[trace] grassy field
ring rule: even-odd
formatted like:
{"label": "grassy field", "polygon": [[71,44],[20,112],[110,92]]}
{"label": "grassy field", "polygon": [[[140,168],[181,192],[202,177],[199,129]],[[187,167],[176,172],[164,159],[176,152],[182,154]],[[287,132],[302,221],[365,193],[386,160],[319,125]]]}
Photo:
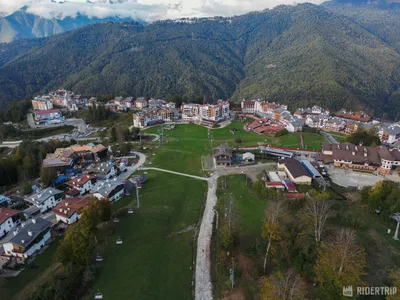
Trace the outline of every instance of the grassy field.
{"label": "grassy field", "polygon": [[[219,188],[217,192],[218,198],[218,208],[220,219],[220,227],[228,221],[224,213],[229,201],[231,192],[233,196],[232,220],[238,233],[236,246],[233,251],[233,255],[235,259],[235,268],[236,272],[235,281],[235,286],[239,287],[246,295],[252,294],[258,290],[256,282],[259,268],[256,264],[262,260],[258,257],[254,256],[254,248],[257,242],[261,237],[262,223],[267,201],[260,199],[250,188],[245,186],[245,180],[243,175],[236,175],[227,177],[227,189]],[[227,258],[226,254],[219,246],[214,234],[213,248],[215,251],[214,256],[217,260],[217,265],[215,260],[212,265],[217,266],[212,274],[216,289],[217,298],[221,297],[230,287],[229,274],[229,269],[231,266],[231,261]],[[249,180],[249,186],[251,181]]]}
{"label": "grassy field", "polygon": [[32,264],[37,266],[36,268],[28,267],[23,270],[17,277],[9,278],[5,279],[0,286],[0,299],[23,299],[24,290],[27,291],[36,286],[41,276],[38,276],[45,274],[47,269],[49,269],[53,262],[53,258],[55,254],[60,241],[57,237],[51,244],[42,254],[38,255]]}
{"label": "grassy field", "polygon": [[[104,237],[98,237],[105,240],[105,246],[100,252],[105,258],[101,266],[101,270],[94,287],[94,292],[98,289],[103,293],[105,299],[192,299],[192,280],[193,272],[192,265],[195,253],[196,245],[194,241],[195,231],[189,229],[200,221],[205,197],[205,183],[201,181],[184,177],[153,171],[147,174],[149,180],[141,190],[141,209],[133,215],[127,215],[121,216],[121,222],[113,225],[113,229]],[[136,206],[136,199],[135,194],[122,199],[112,206],[114,211]],[[118,235],[124,240],[122,245],[114,244]],[[188,231],[180,233],[183,229],[188,229]]]}
{"label": "grassy field", "polygon": [[[216,289],[216,296],[220,298],[229,296],[233,299],[258,299],[259,285],[259,280],[262,275],[262,254],[260,254],[261,244],[261,229],[267,201],[259,199],[252,189],[245,186],[245,181],[242,175],[227,177],[227,189],[222,189],[220,181],[218,192],[219,228],[223,227],[228,221],[226,213],[228,200],[232,192],[233,198],[232,220],[237,232],[237,244],[229,251],[233,254],[235,266],[235,289],[230,291],[229,269],[232,263],[229,255],[218,246],[218,240],[214,233],[213,247],[214,251],[213,255],[214,263],[213,278]],[[331,235],[340,228],[351,228],[355,230],[357,235],[357,240],[365,249],[368,266],[365,270],[366,274],[363,279],[368,286],[392,286],[389,276],[390,271],[400,267],[400,252],[399,247],[400,243],[392,239],[395,221],[390,226],[392,233],[387,235],[387,227],[378,216],[372,213],[359,201],[359,194],[337,186],[333,185],[328,191],[332,201],[332,216],[328,219],[325,229],[324,241],[328,240]],[[296,201],[288,201],[288,213],[294,215],[299,212],[299,201],[291,209],[289,204]],[[297,187],[304,192],[312,187]],[[275,262],[276,266],[280,267],[280,263]],[[311,288],[310,295],[315,295]],[[292,267],[296,264],[291,262]],[[309,278],[309,283],[313,279]]]}
{"label": "grassy field", "polygon": [[[251,132],[245,132],[242,128],[244,123],[236,121],[224,128],[211,129],[212,145],[208,138],[208,130],[201,126],[193,124],[180,124],[175,126],[175,130],[164,130],[166,144],[162,145],[161,148],[151,154],[153,166],[186,173],[198,175],[202,175],[201,164],[201,156],[209,156],[212,152],[212,147],[216,147],[225,144],[232,146],[236,146],[235,139],[239,138],[243,141],[239,145],[243,146],[255,146],[260,142],[266,143],[276,147],[301,148],[300,137],[300,133],[290,133],[281,137],[276,137],[269,135],[261,135]],[[318,134],[310,133],[301,133],[303,137],[308,149],[320,150],[324,138]],[[145,130],[145,133],[154,134],[159,134],[160,129],[159,125]],[[239,129],[234,135],[229,131],[234,128]]]}
{"label": "grassy field", "polygon": [[[161,146],[162,147],[150,155],[153,166],[195,175],[202,175],[201,156],[211,155],[211,147],[208,138],[207,129],[197,125],[177,125],[172,131],[165,130],[164,132],[167,143]],[[153,133],[157,134],[160,127],[153,127],[145,131],[147,133]]]}

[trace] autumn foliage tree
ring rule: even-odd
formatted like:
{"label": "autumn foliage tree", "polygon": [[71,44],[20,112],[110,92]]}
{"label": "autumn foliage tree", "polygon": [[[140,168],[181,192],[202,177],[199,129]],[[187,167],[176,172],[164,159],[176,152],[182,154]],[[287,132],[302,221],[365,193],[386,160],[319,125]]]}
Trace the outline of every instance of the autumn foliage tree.
{"label": "autumn foliage tree", "polygon": [[98,200],[90,200],[90,201],[82,215],[81,219],[77,223],[70,226],[67,231],[65,236],[57,250],[57,255],[61,263],[65,266],[86,264],[88,263],[94,249],[95,244],[93,235],[99,223],[106,221],[111,217],[111,202],[107,200],[96,201]]}
{"label": "autumn foliage tree", "polygon": [[276,254],[281,237],[282,234],[280,221],[284,210],[284,205],[282,201],[274,200],[276,201],[271,201],[267,208],[262,230],[262,237],[266,240],[267,248],[264,257],[264,262],[263,266],[264,274],[266,271],[266,267],[269,256]]}
{"label": "autumn foliage tree", "polygon": [[366,257],[364,249],[356,243],[356,239],[354,230],[348,229],[340,229],[330,242],[324,243],[319,253],[315,269],[316,279],[319,285],[319,293],[320,299],[342,299],[342,290],[343,286],[354,285],[352,286],[362,285],[361,276],[364,274],[363,271],[366,266]]}
{"label": "autumn foliage tree", "polygon": [[308,199],[304,211],[304,218],[306,222],[312,226],[314,234],[315,240],[317,243],[321,241],[322,236],[326,221],[331,215],[331,203],[328,199],[330,194],[324,193],[319,193],[315,191],[311,191],[308,195]]}
{"label": "autumn foliage tree", "polygon": [[292,268],[283,273],[277,272],[271,275],[264,279],[262,283],[261,290],[260,298],[263,300],[300,300],[305,299],[306,291],[306,285],[304,281],[300,275],[296,274]]}

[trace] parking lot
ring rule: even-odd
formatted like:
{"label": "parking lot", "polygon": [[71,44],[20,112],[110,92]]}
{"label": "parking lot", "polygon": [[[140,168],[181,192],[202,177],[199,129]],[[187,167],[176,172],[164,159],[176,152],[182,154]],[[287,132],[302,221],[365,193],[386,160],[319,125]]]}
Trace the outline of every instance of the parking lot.
{"label": "parking lot", "polygon": [[359,172],[355,172],[351,170],[347,170],[333,167],[334,166],[328,166],[328,173],[331,179],[334,183],[344,187],[356,187],[361,188],[365,186],[369,186],[373,185],[379,181],[387,179],[400,182],[400,177],[395,174],[385,176]]}

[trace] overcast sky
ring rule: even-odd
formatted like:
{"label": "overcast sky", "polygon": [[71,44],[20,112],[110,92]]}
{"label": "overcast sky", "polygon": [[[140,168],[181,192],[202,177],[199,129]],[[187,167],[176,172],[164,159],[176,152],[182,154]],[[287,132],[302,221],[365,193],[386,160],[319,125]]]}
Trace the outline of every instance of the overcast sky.
{"label": "overcast sky", "polygon": [[[49,18],[53,16],[75,16],[78,12],[93,17],[98,17],[115,16],[139,18],[148,21],[164,19],[170,19],[185,17],[233,16],[274,7],[281,4],[296,4],[291,0],[125,0],[125,2],[120,4],[89,4],[84,0],[70,0],[62,4],[52,3],[51,0],[0,0],[0,12],[12,13],[25,5],[29,6],[28,11],[35,14]],[[307,2],[311,2],[317,4],[323,2],[319,0],[300,1],[296,3]]]}

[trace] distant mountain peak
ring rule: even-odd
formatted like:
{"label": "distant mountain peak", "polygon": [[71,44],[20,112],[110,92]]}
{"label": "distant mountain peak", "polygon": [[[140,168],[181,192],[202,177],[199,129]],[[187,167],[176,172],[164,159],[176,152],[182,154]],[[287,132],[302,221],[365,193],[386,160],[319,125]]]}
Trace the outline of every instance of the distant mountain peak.
{"label": "distant mountain peak", "polygon": [[138,2],[135,0],[86,0],[86,3],[95,4],[120,4],[130,2]]}

